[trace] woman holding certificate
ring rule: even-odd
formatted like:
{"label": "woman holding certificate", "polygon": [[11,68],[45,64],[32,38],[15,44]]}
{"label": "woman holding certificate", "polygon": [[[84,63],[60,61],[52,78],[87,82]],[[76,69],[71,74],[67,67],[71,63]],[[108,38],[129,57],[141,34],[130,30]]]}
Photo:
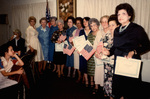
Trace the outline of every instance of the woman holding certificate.
{"label": "woman holding certificate", "polygon": [[[98,34],[101,35],[100,33],[99,26],[100,24],[98,20],[94,18],[91,18],[89,21],[89,25],[92,31],[93,32],[89,34],[87,38],[88,41],[89,39],[89,41],[93,46],[94,49],[96,49],[96,48],[97,44],[96,46],[97,42],[99,42],[99,40],[97,41],[95,40]],[[87,73],[90,77],[91,81],[90,80],[91,84],[92,89],[94,85],[94,79],[95,71],[95,67],[94,54],[87,62]],[[96,89],[97,92],[99,90],[97,89]],[[95,93],[95,89],[94,91]]]}
{"label": "woman holding certificate", "polygon": [[[72,45],[71,43],[72,43],[71,39],[73,36],[73,32],[76,28],[74,25],[75,21],[74,17],[70,16],[69,18],[68,16],[67,23],[68,27],[69,27],[66,31],[67,39],[67,43],[68,41],[69,45],[73,46]],[[71,71],[71,67],[74,67],[74,56],[72,53],[71,56],[67,55],[67,58],[66,65],[68,68],[68,73],[67,77],[70,77],[71,73],[70,75]]]}
{"label": "woman holding certificate", "polygon": [[[59,29],[60,30],[55,31],[53,34],[51,39],[55,44],[54,59],[54,64],[56,64],[57,65],[58,77],[63,76],[64,76],[63,70],[64,66],[64,65],[66,62],[66,54],[63,54],[63,50],[64,44],[66,41],[64,43],[64,41],[66,37],[66,31],[64,29],[64,21],[60,19],[61,20],[57,20],[56,23]],[[61,39],[61,36],[64,36],[64,40]]]}
{"label": "woman holding certificate", "polygon": [[[104,49],[103,54],[107,55],[111,55],[114,54],[115,56],[115,62],[117,56],[123,56],[121,57],[131,58],[140,59],[140,55],[150,50],[150,42],[148,37],[146,33],[143,28],[139,25],[134,23],[132,23],[134,16],[134,10],[131,5],[128,4],[128,3],[124,3],[119,5],[116,7],[115,13],[117,16],[118,20],[121,25],[117,28],[115,29],[114,33],[114,37],[113,46],[109,51],[106,49]],[[141,83],[141,79],[140,75],[139,78],[133,78],[125,76],[118,75],[114,74],[113,81],[113,85],[112,89],[115,99],[125,99],[123,98],[132,99],[144,99],[142,94]]]}
{"label": "woman holding certificate", "polygon": [[[84,82],[85,80],[85,84],[87,88],[88,86],[88,82],[87,69],[87,60],[81,55],[79,59],[80,61],[79,62],[80,66],[79,64],[79,69],[81,73],[84,73],[83,80]],[[86,40],[87,40],[87,36],[92,32],[90,28],[88,23],[90,19],[89,17],[84,17],[83,20],[84,29],[81,30],[79,34],[79,36],[80,36],[84,35]]]}
{"label": "woman holding certificate", "polygon": [[[104,85],[103,87],[105,96],[107,96],[111,98],[109,99],[113,99],[112,90],[112,81],[113,75],[114,59],[114,55],[113,55],[109,57],[105,57],[105,58],[101,60],[105,61],[103,62],[104,64]],[[108,20],[109,27],[110,33],[108,33],[102,38],[103,42],[105,48],[110,49],[113,45],[113,38],[115,27],[116,29],[119,25],[119,23],[117,19],[117,16],[113,14],[113,15],[110,16]]]}
{"label": "woman holding certificate", "polygon": [[[80,65],[79,60],[79,55],[78,50],[76,50],[73,52],[74,56],[74,70],[75,68],[73,75],[75,78],[75,74],[76,68],[78,73],[78,78],[76,82],[78,83],[81,79],[81,72],[79,70],[79,63]],[[73,36],[74,38],[79,36],[80,31],[83,29],[83,19],[81,17],[77,17],[76,19],[76,23],[77,29],[73,31]]]}

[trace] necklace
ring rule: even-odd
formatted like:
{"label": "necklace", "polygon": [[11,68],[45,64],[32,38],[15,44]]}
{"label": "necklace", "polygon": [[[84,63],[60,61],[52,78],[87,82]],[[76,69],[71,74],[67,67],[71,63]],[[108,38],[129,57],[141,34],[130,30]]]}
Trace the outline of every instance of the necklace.
{"label": "necklace", "polygon": [[120,32],[124,31],[128,26],[130,23],[130,21],[125,27],[121,26],[120,25],[119,32]]}

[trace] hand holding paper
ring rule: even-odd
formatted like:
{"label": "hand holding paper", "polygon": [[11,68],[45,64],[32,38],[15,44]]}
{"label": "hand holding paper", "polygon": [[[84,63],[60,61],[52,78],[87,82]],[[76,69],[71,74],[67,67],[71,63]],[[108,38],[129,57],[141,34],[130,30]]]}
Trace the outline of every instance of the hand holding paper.
{"label": "hand holding paper", "polygon": [[131,77],[138,78],[139,76],[140,68],[141,64],[141,60],[133,59],[128,59],[124,57],[117,56],[116,65],[115,70],[115,74],[126,76]]}

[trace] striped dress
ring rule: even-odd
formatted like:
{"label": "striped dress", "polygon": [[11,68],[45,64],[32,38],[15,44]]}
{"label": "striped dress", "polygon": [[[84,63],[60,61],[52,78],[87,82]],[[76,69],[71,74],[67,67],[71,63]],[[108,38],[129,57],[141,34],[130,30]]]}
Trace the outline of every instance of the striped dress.
{"label": "striped dress", "polygon": [[[95,67],[94,54],[87,62],[87,74],[91,76],[94,76],[95,71]],[[96,36],[91,33],[90,33],[87,38],[92,45],[94,45],[94,41],[96,37]]]}

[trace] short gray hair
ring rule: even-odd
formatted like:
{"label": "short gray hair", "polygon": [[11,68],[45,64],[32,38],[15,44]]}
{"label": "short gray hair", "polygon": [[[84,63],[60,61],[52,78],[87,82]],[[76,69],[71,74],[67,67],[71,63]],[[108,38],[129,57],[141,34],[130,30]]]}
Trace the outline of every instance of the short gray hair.
{"label": "short gray hair", "polygon": [[91,18],[89,21],[89,28],[91,23],[92,25],[92,22],[96,23],[97,26],[101,26],[100,25],[99,21],[95,18]]}
{"label": "short gray hair", "polygon": [[56,21],[57,26],[59,22],[64,25],[64,21],[61,19],[60,19]]}
{"label": "short gray hair", "polygon": [[21,31],[19,29],[15,29],[13,32],[18,34],[19,36],[20,38],[21,36]]}

